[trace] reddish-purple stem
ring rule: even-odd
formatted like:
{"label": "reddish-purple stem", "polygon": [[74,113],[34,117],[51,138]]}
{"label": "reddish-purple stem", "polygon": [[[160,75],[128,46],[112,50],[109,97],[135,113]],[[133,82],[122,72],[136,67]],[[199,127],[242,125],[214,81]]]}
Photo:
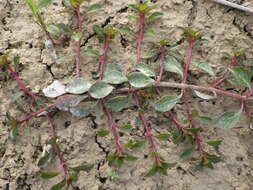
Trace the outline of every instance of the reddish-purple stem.
{"label": "reddish-purple stem", "polygon": [[[53,150],[60,162],[60,164],[64,173],[64,176],[66,180],[68,180],[70,175],[69,172],[69,167],[63,156],[63,154],[60,149],[58,145],[57,144],[53,144],[55,145],[52,145]],[[46,116],[48,120],[48,123],[50,127],[51,131],[51,136],[56,139],[57,137],[56,131],[51,119],[49,115],[47,114]]]}
{"label": "reddish-purple stem", "polygon": [[139,14],[139,19],[138,21],[139,25],[137,37],[137,64],[141,62],[142,60],[142,49],[144,36],[145,28],[145,13],[141,12]]}
{"label": "reddish-purple stem", "polygon": [[100,58],[99,63],[100,63],[99,66],[99,74],[101,80],[104,76],[105,71],[106,67],[108,54],[110,45],[111,37],[110,35],[105,34],[104,44],[103,47],[104,51]]}
{"label": "reddish-purple stem", "polygon": [[15,79],[15,80],[17,83],[20,90],[24,92],[23,93],[33,98],[34,99],[39,98],[29,90],[26,86],[21,78],[20,78],[18,73],[12,68],[10,64],[7,67],[7,68],[10,73],[11,78]]}
{"label": "reddish-purple stem", "polygon": [[[158,155],[157,147],[156,146],[154,136],[150,127],[149,126],[148,122],[145,117],[144,114],[143,114],[139,112],[139,118],[141,119],[145,133],[146,138],[149,142],[151,148],[151,152],[154,153],[155,157],[154,156],[156,164],[158,164],[161,162],[161,158]],[[135,102],[137,106],[140,110],[142,109],[140,104],[139,99],[137,95],[137,93],[133,93],[133,95]]]}
{"label": "reddish-purple stem", "polygon": [[[76,69],[76,77],[80,77],[80,73],[81,61],[81,39],[83,38],[80,38],[76,43],[76,53],[75,57]],[[76,12],[77,26],[77,32],[80,33],[82,32],[82,26],[83,22],[81,16],[80,10],[80,6],[78,6],[75,11]]]}
{"label": "reddish-purple stem", "polygon": [[109,111],[106,107],[103,100],[102,99],[102,104],[105,115],[106,114],[108,122],[108,124],[113,135],[116,146],[117,151],[116,152],[118,156],[122,156],[124,153],[122,145],[120,141],[120,140],[117,130],[118,127],[113,118],[112,112]]}
{"label": "reddish-purple stem", "polygon": [[[184,76],[182,82],[183,84],[187,83],[187,81],[188,73],[192,58],[193,52],[193,48],[195,41],[195,39],[189,39],[188,41],[189,45],[188,49],[188,53],[187,57],[185,61],[184,68]],[[187,89],[183,89],[182,91],[183,95],[183,99],[185,103],[188,117],[190,124],[191,128],[197,128],[197,126],[196,122],[192,116],[192,109],[191,105],[189,101],[188,93]],[[199,154],[202,158],[204,155],[204,151],[202,145],[202,138],[199,132],[195,135],[195,141],[197,145],[197,149],[199,153]]]}
{"label": "reddish-purple stem", "polygon": [[165,47],[163,44],[160,48],[160,68],[159,75],[157,79],[157,83],[160,83],[161,80],[163,75],[164,69],[165,55]]}

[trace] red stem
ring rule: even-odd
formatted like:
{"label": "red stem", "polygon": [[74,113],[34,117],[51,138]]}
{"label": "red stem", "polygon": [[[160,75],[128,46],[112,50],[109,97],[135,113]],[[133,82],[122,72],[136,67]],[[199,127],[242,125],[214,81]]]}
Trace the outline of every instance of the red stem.
{"label": "red stem", "polygon": [[[76,76],[79,77],[80,77],[80,68],[81,62],[80,64],[81,60],[81,39],[83,38],[80,38],[76,43],[76,53],[75,57],[76,69]],[[80,6],[78,6],[75,11],[76,11],[76,16],[78,28],[77,30],[79,34],[80,33],[82,32],[82,23],[83,25],[80,11]]]}
{"label": "red stem", "polygon": [[[161,160],[161,159],[158,155],[157,147],[156,146],[154,136],[150,127],[149,126],[148,122],[145,117],[144,114],[143,114],[139,112],[139,118],[141,119],[143,126],[145,132],[146,138],[149,142],[151,148],[151,152],[154,153],[155,157],[154,157],[156,164],[160,164]],[[139,101],[138,96],[136,93],[133,93],[133,95],[135,102],[137,106],[140,110],[142,109]]]}
{"label": "red stem", "polygon": [[29,96],[34,99],[39,98],[29,90],[26,86],[21,78],[20,78],[18,73],[12,68],[10,64],[7,67],[8,71],[9,70],[11,78],[15,79],[17,83],[20,90],[24,92],[23,93],[28,95]]}
{"label": "red stem", "polygon": [[165,55],[165,46],[163,45],[161,46],[159,52],[160,50],[160,70],[159,75],[157,79],[157,83],[159,83],[161,80],[163,75],[164,69]]}
{"label": "red stem", "polygon": [[35,117],[39,114],[48,110],[56,106],[52,105],[49,105],[48,107],[44,108],[41,109],[35,112],[30,113],[22,119],[17,121],[19,122],[17,123],[21,124]]}
{"label": "red stem", "polygon": [[99,72],[100,78],[101,80],[104,76],[105,69],[106,67],[108,54],[110,45],[111,37],[110,35],[105,34],[104,47],[103,45],[104,52],[101,56],[99,62],[100,63],[99,66]]}
{"label": "red stem", "polygon": [[[192,58],[193,52],[193,46],[195,42],[195,39],[189,39],[188,41],[189,45],[188,49],[188,53],[187,57],[185,61],[184,76],[182,83],[187,83],[187,79],[188,73]],[[197,126],[196,122],[192,116],[192,109],[191,105],[189,101],[188,92],[186,89],[182,89],[183,97],[186,107],[187,113],[191,128],[197,128]],[[199,132],[195,135],[195,141],[197,145],[197,149],[199,153],[199,154],[202,158],[204,155],[204,151],[202,145],[202,138]]]}
{"label": "red stem", "polygon": [[[68,180],[70,175],[69,174],[69,167],[63,156],[63,154],[60,149],[58,145],[56,144],[55,143],[52,147],[54,152],[58,158],[60,162],[60,164],[64,173],[65,179]],[[57,139],[57,136],[55,128],[49,115],[47,114],[46,116],[48,120],[48,123],[51,129],[51,136],[56,139]]]}
{"label": "red stem", "polygon": [[118,126],[117,125],[113,119],[113,117],[112,112],[108,111],[108,110],[105,105],[103,100],[101,101],[102,103],[103,109],[107,117],[108,123],[108,124],[113,135],[116,146],[117,152],[116,152],[118,156],[120,156],[124,155],[124,153],[122,145],[120,141],[120,140],[117,130]]}
{"label": "red stem", "polygon": [[142,49],[144,36],[145,28],[145,13],[141,12],[140,14],[139,12],[139,25],[137,37],[137,64],[141,62],[142,58]]}

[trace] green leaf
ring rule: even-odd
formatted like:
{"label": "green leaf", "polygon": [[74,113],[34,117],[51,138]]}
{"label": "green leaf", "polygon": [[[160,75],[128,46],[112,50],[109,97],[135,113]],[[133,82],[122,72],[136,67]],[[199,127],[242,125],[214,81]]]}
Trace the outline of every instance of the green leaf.
{"label": "green leaf", "polygon": [[137,64],[134,69],[141,72],[142,73],[148,76],[149,77],[155,77],[155,73],[153,69],[148,65],[147,64],[142,62],[142,63]]}
{"label": "green leaf", "polygon": [[33,14],[37,19],[41,18],[39,10],[37,6],[33,0],[25,0],[26,3],[31,10]]}
{"label": "green leaf", "polygon": [[88,172],[92,171],[90,170],[93,169],[94,165],[82,165],[80,166],[79,166],[72,168],[71,169],[77,172],[83,171]]}
{"label": "green leaf", "polygon": [[97,105],[97,102],[84,102],[75,107],[70,108],[70,112],[75,116],[80,118],[85,117],[92,113],[95,109]]}
{"label": "green leaf", "polygon": [[129,146],[125,145],[132,150],[132,151],[137,152],[141,150],[144,146],[146,141],[144,140],[142,141],[140,141],[133,143]]}
{"label": "green leaf", "polygon": [[46,166],[52,159],[53,155],[52,151],[48,152],[41,158],[40,159],[38,162],[37,166],[40,168],[42,168]]}
{"label": "green leaf", "polygon": [[38,9],[41,9],[49,5],[52,1],[53,0],[40,0],[37,6]]}
{"label": "green leaf", "polygon": [[239,120],[241,116],[243,108],[242,110],[242,108],[237,112],[228,112],[224,113],[221,117],[216,120],[213,125],[216,127],[224,129],[230,129],[234,127],[235,127],[235,126]]}
{"label": "green leaf", "polygon": [[61,33],[61,29],[55,24],[51,24],[47,26],[47,31],[51,34],[55,36],[59,36]]}
{"label": "green leaf", "polygon": [[155,37],[156,33],[153,29],[148,29],[147,31],[146,29],[145,36],[154,37]]}
{"label": "green leaf", "polygon": [[66,179],[65,179],[60,182],[54,185],[51,189],[52,190],[60,190],[65,186],[67,182],[66,183]]}
{"label": "green leaf", "polygon": [[251,77],[249,71],[242,67],[236,66],[238,67],[234,67],[229,69],[233,75],[235,79],[238,84],[239,85],[243,87],[247,87],[250,88],[251,86]]}
{"label": "green leaf", "polygon": [[184,151],[180,156],[182,159],[187,159],[192,158],[194,154],[196,151],[196,150],[195,146],[193,146],[189,148]]}
{"label": "green leaf", "polygon": [[66,90],[66,92],[73,94],[82,94],[88,91],[92,85],[90,82],[83,78],[79,77],[80,78],[76,78],[70,82],[67,86],[65,90]]}
{"label": "green leaf", "polygon": [[76,105],[80,110],[80,107],[78,107],[78,104],[84,100],[88,98],[88,96],[86,95],[64,95],[60,97],[59,97],[54,101],[54,105],[60,110],[65,111],[70,111],[70,109],[74,109],[75,111]]}
{"label": "green leaf", "polygon": [[215,141],[211,141],[205,142],[209,145],[215,147],[217,147],[221,144],[222,140],[219,140]]}
{"label": "green leaf", "polygon": [[150,78],[146,75],[140,72],[133,72],[135,73],[131,73],[129,77],[129,81],[131,85],[132,86],[136,88],[139,88],[151,86],[153,85],[155,81],[154,80]]}
{"label": "green leaf", "polygon": [[215,97],[201,92],[194,90],[195,93],[198,97],[203,99],[206,100],[214,99]]}
{"label": "green leaf", "polygon": [[72,7],[76,8],[82,4],[85,0],[70,0],[70,5],[71,3]]}
{"label": "green leaf", "polygon": [[156,165],[155,165],[151,168],[153,169],[151,169],[143,176],[146,177],[151,177],[155,175],[159,170],[159,167]]}
{"label": "green leaf", "polygon": [[98,37],[100,41],[103,41],[105,36],[103,29],[99,26],[98,25],[94,25],[93,27],[93,31],[95,32]]}
{"label": "green leaf", "polygon": [[182,79],[183,77],[183,69],[181,65],[174,57],[170,56],[166,59],[165,64],[165,71],[172,72],[180,75]]}
{"label": "green leaf", "polygon": [[249,59],[248,59],[242,62],[241,64],[247,66],[253,66],[253,58]]}
{"label": "green leaf", "polygon": [[71,38],[77,42],[80,40],[83,34],[82,32],[77,32],[79,33],[73,33],[71,37]]}
{"label": "green leaf", "polygon": [[59,175],[61,173],[59,172],[41,172],[41,177],[45,179],[50,179]]}
{"label": "green leaf", "polygon": [[176,166],[177,164],[178,163],[173,163],[161,162],[163,168],[168,169],[170,169]]}
{"label": "green leaf", "polygon": [[129,96],[118,96],[114,97],[108,100],[105,105],[106,105],[107,108],[115,112],[117,112],[121,111],[126,108],[127,108],[131,100],[131,97]]}
{"label": "green leaf", "polygon": [[101,137],[103,137],[107,136],[110,132],[107,130],[99,130],[101,131],[97,131],[97,135]]}
{"label": "green leaf", "polygon": [[178,103],[181,98],[181,94],[180,96],[166,96],[162,98],[154,104],[154,108],[158,111],[162,112],[166,112],[170,110]]}
{"label": "green leaf", "polygon": [[134,36],[135,34],[134,30],[133,32],[129,27],[122,27],[118,29],[119,33],[123,34],[124,35],[129,35]]}
{"label": "green leaf", "polygon": [[123,125],[125,126],[120,126],[119,129],[120,131],[127,132],[131,131],[133,127],[132,125]]}
{"label": "green leaf", "polygon": [[11,140],[15,140],[17,138],[18,134],[18,127],[12,127],[12,129],[10,131],[10,138]]}
{"label": "green leaf", "polygon": [[74,173],[73,173],[69,176],[68,181],[69,183],[76,182],[78,179],[78,173],[76,172]]}
{"label": "green leaf", "polygon": [[123,165],[124,161],[125,156],[124,158],[124,156],[119,156],[115,154],[111,155],[108,155],[107,160],[108,158],[108,164],[110,167],[115,166],[113,167],[119,168]]}
{"label": "green leaf", "polygon": [[94,50],[91,46],[86,47],[88,48],[83,52],[84,55],[93,56],[98,56],[96,57],[100,56],[100,54],[98,50]]}
{"label": "green leaf", "polygon": [[140,12],[138,5],[132,4],[128,5],[128,7],[132,10],[136,12]]}
{"label": "green leaf", "polygon": [[94,98],[96,99],[100,99],[105,97],[107,96],[113,91],[114,87],[102,81],[98,81],[100,82],[95,83],[89,90],[90,95]]}
{"label": "green leaf", "polygon": [[6,53],[6,54],[0,56],[0,64],[1,68],[2,66],[6,66],[8,63],[8,57],[10,53]]}
{"label": "green leaf", "polygon": [[206,62],[192,62],[193,65],[197,67],[206,72],[212,76],[215,76],[215,74],[211,66]]}
{"label": "green leaf", "polygon": [[155,137],[160,140],[167,141],[169,139],[170,135],[171,134],[158,134],[160,135],[156,135]]}
{"label": "green leaf", "polygon": [[151,22],[156,20],[163,16],[163,13],[159,12],[155,12],[153,13],[147,18],[147,22]]}
{"label": "green leaf", "polygon": [[211,118],[203,116],[200,116],[196,118],[199,123],[205,125],[213,125],[214,122]]}
{"label": "green leaf", "polygon": [[99,4],[94,4],[92,5],[88,8],[87,13],[93,13],[99,11],[103,9],[103,5]]}
{"label": "green leaf", "polygon": [[121,84],[127,81],[128,81],[127,77],[122,74],[124,73],[114,70],[109,70],[111,71],[107,71],[106,70],[105,75],[103,79],[104,82],[112,84]]}
{"label": "green leaf", "polygon": [[133,162],[137,160],[139,158],[131,155],[126,155],[125,158],[126,161]]}

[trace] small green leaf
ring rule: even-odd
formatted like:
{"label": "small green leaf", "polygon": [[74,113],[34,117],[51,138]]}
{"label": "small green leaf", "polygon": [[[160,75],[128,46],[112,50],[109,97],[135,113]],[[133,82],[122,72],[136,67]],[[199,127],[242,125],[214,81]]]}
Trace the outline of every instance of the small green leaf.
{"label": "small green leaf", "polygon": [[92,5],[88,8],[87,13],[93,13],[99,11],[103,9],[103,5],[99,4],[94,4]]}
{"label": "small green leaf", "polygon": [[155,12],[153,13],[147,18],[147,22],[151,22],[156,20],[163,16],[163,13],[159,12]]}
{"label": "small green leaf", "polygon": [[8,63],[8,57],[10,53],[6,53],[6,54],[0,56],[0,64],[1,68],[2,66],[6,66]]}
{"label": "small green leaf", "polygon": [[253,66],[253,58],[249,59],[248,59],[242,62],[241,64],[247,66]]}
{"label": "small green leaf", "polygon": [[53,154],[51,150],[50,152],[48,152],[41,158],[40,159],[37,165],[39,168],[42,168],[46,166],[47,164],[48,163],[52,160]]}
{"label": "small green leaf", "polygon": [[82,165],[80,166],[79,166],[72,168],[71,169],[77,172],[83,171],[88,172],[92,171],[90,170],[93,169],[94,165]]}
{"label": "small green leaf", "polygon": [[198,122],[204,125],[213,125],[214,122],[211,118],[203,116],[200,116],[196,118]]}
{"label": "small green leaf", "polygon": [[222,140],[218,140],[216,141],[208,141],[207,144],[214,147],[217,147],[221,144]]}
{"label": "small green leaf", "polygon": [[128,7],[132,10],[136,12],[140,12],[138,5],[132,4],[128,5]]}
{"label": "small green leaf", "polygon": [[90,95],[94,98],[96,99],[100,99],[105,97],[107,96],[113,91],[114,87],[102,81],[98,81],[100,82],[95,83],[89,90]]}
{"label": "small green leaf", "polygon": [[41,9],[49,5],[52,1],[53,0],[40,0],[37,6],[38,9]]}
{"label": "small green leaf", "polygon": [[195,146],[193,146],[189,148],[184,151],[180,156],[182,159],[187,159],[192,158],[196,151],[196,150]]}
{"label": "small green leaf", "polygon": [[73,37],[71,38],[77,42],[80,40],[83,34],[82,32],[77,32],[79,33],[73,33],[71,37]]}
{"label": "small green leaf", "polygon": [[99,26],[98,25],[94,25],[93,27],[93,31],[95,32],[98,37],[100,41],[103,41],[105,36],[103,29]]}
{"label": "small green leaf", "polygon": [[170,56],[166,59],[165,64],[165,71],[172,72],[180,75],[182,79],[183,77],[183,69],[181,65],[174,57]]}
{"label": "small green leaf", "polygon": [[129,77],[129,81],[131,85],[132,86],[136,88],[139,88],[151,86],[153,85],[155,81],[154,80],[150,78],[146,75],[140,72],[133,72],[135,73],[131,73]]}
{"label": "small green leaf", "polygon": [[137,160],[139,158],[131,155],[126,155],[125,158],[126,161],[133,162]]}
{"label": "small green leaf", "polygon": [[141,72],[142,73],[148,76],[149,77],[155,77],[155,73],[153,69],[148,65],[147,64],[142,62],[142,63],[137,64],[134,69]]}
{"label": "small green leaf", "polygon": [[145,140],[143,141],[136,142],[131,145],[131,147],[129,147],[132,151],[137,152],[141,150],[144,146],[146,141]]}
{"label": "small green leaf", "polygon": [[162,98],[158,101],[155,103],[154,108],[158,111],[162,112],[166,112],[170,110],[178,103],[181,98],[181,94],[180,96],[166,96]]}
{"label": "small green leaf", "polygon": [[151,169],[143,176],[146,177],[151,177],[155,175],[159,170],[159,167],[156,165],[155,165],[151,168],[153,169]]}
{"label": "small green leaf", "polygon": [[110,167],[115,166],[113,167],[119,168],[123,165],[124,161],[125,156],[124,158],[124,156],[119,156],[115,154],[111,155],[108,155],[107,160],[108,158],[108,164]]}
{"label": "small green leaf", "polygon": [[221,117],[216,120],[213,125],[216,127],[224,129],[230,129],[234,127],[235,127],[235,126],[239,120],[241,116],[243,108],[242,110],[242,108],[237,112],[228,112],[224,113]]}
{"label": "small green leaf", "polygon": [[90,82],[83,78],[79,77],[80,78],[76,78],[69,83],[66,87],[66,92],[73,94],[82,94],[88,91],[92,85]]}
{"label": "small green leaf", "polygon": [[205,100],[208,100],[216,98],[215,97],[201,92],[194,90],[196,91],[194,91],[197,96]]}
{"label": "small green leaf", "polygon": [[76,172],[74,173],[73,173],[69,176],[68,181],[69,183],[76,182],[78,179],[78,173]]}
{"label": "small green leaf", "polygon": [[10,139],[14,141],[17,137],[18,135],[18,127],[12,127],[12,129],[10,131]]}
{"label": "small green leaf", "polygon": [[52,137],[47,143],[47,144],[52,145],[56,145],[57,144],[56,140],[57,142],[57,138],[56,137]]}
{"label": "small green leaf", "polygon": [[106,105],[107,108],[115,112],[117,112],[121,111],[126,108],[127,108],[131,100],[130,96],[117,96],[115,97],[114,97],[108,100],[105,105]]}
{"label": "small green leaf", "polygon": [[84,55],[93,56],[98,56],[96,57],[100,56],[100,54],[98,50],[94,50],[91,46],[88,46],[86,50],[85,49],[83,53]]}
{"label": "small green leaf", "polygon": [[171,134],[158,134],[160,135],[156,135],[155,137],[160,140],[167,141],[169,139],[170,135]]}
{"label": "small green leaf", "polygon": [[251,86],[251,77],[249,71],[242,67],[236,66],[238,67],[234,67],[229,69],[233,75],[238,85],[243,86],[241,87],[246,87],[250,88]]}
{"label": "small green leaf", "polygon": [[101,131],[97,131],[97,135],[101,137],[103,137],[107,136],[110,132],[107,130],[99,130]]}
{"label": "small green leaf", "polygon": [[114,70],[110,70],[112,71],[107,71],[106,70],[105,75],[103,79],[104,82],[112,84],[121,84],[127,81],[128,81],[127,77],[122,74],[124,73]]}
{"label": "small green leaf", "polygon": [[97,105],[97,102],[84,102],[74,107],[72,107],[70,108],[70,112],[75,116],[80,118],[85,117],[92,113],[95,109]]}
{"label": "small green leaf", "polygon": [[166,168],[164,168],[160,166],[158,166],[158,172],[163,175],[168,176],[168,174]]}
{"label": "small green leaf", "polygon": [[50,179],[59,175],[61,173],[59,172],[41,172],[41,177],[45,179]]}
{"label": "small green leaf", "polygon": [[51,34],[55,36],[59,36],[61,33],[61,29],[55,24],[51,24],[47,26],[47,31]]}
{"label": "small green leaf", "polygon": [[201,69],[206,72],[212,76],[215,76],[215,74],[211,66],[206,62],[192,62],[193,65]]}
{"label": "small green leaf", "polygon": [[131,131],[133,127],[132,125],[123,125],[125,126],[120,126],[119,129],[120,131],[127,132]]}
{"label": "small green leaf", "polygon": [[147,31],[146,29],[145,36],[154,37],[155,37],[156,33],[153,29],[148,29]]}
{"label": "small green leaf", "polygon": [[65,179],[60,182],[54,185],[51,189],[52,190],[60,190],[65,186],[67,182],[66,183],[66,179]]}
{"label": "small green leaf", "polygon": [[134,30],[133,32],[129,27],[122,27],[118,29],[119,33],[123,34],[124,35],[129,35],[134,36],[135,34]]}
{"label": "small green leaf", "polygon": [[173,163],[161,162],[163,168],[168,169],[170,169],[176,166],[177,164],[178,163]]}

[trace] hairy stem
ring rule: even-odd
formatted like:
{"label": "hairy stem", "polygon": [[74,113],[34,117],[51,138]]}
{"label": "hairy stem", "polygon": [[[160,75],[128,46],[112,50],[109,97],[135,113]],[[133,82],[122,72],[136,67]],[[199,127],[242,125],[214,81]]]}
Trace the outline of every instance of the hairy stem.
{"label": "hairy stem", "polygon": [[138,21],[139,25],[137,37],[137,64],[141,62],[142,58],[142,49],[144,36],[145,28],[145,13],[141,12],[140,14],[139,12],[139,19]]}
{"label": "hairy stem", "polygon": [[[146,138],[148,141],[149,142],[151,151],[154,155],[158,155],[157,147],[156,146],[154,136],[150,127],[149,126],[148,122],[145,117],[143,113],[139,112],[139,118],[141,119],[145,133]],[[142,110],[137,93],[133,93],[133,96],[136,104],[139,109]],[[156,164],[159,164],[161,161],[160,157],[158,156],[154,156]]]}
{"label": "hairy stem", "polygon": [[51,109],[55,107],[56,106],[52,104],[50,105],[49,105],[45,108],[43,108],[35,112],[30,113],[26,116],[20,120],[18,120],[18,123],[21,124],[31,119],[44,112],[46,112],[46,111]]}
{"label": "hairy stem", "polygon": [[[190,67],[193,53],[193,48],[195,41],[195,39],[189,39],[188,41],[189,45],[188,49],[188,53],[187,57],[185,61],[184,70],[184,75],[182,83],[184,84],[187,83],[187,79],[189,68]],[[192,116],[192,107],[189,101],[189,98],[187,89],[182,89],[183,97],[184,102],[186,106],[187,116],[188,114],[188,119],[190,123],[190,127],[193,128],[197,128],[197,126],[196,122]],[[204,155],[204,151],[202,145],[202,138],[199,132],[195,135],[195,141],[197,145],[197,149],[199,153],[199,154],[202,158]]]}
{"label": "hairy stem", "polygon": [[[60,149],[58,145],[57,144],[53,144],[52,146],[53,150],[60,162],[60,164],[64,173],[64,176],[66,180],[68,180],[70,175],[69,172],[69,167],[63,156],[63,154]],[[49,115],[47,114],[46,116],[48,120],[48,123],[50,127],[51,131],[51,136],[56,139],[57,139],[57,136],[55,128],[51,119]]]}
{"label": "hairy stem", "polygon": [[29,96],[33,99],[39,98],[29,90],[26,86],[21,78],[20,78],[18,73],[12,68],[10,64],[7,67],[7,68],[10,73],[10,77],[14,79],[15,79],[15,80],[17,83],[20,90],[24,92],[23,93]]}
{"label": "hairy stem", "polygon": [[104,76],[105,71],[106,67],[108,54],[110,46],[111,36],[106,34],[105,33],[105,38],[103,48],[104,51],[100,58],[99,63],[100,63],[99,66],[99,74],[101,80]]}
{"label": "hairy stem", "polygon": [[124,153],[122,145],[120,141],[120,140],[117,130],[118,126],[117,125],[113,119],[112,111],[111,113],[106,107],[103,100],[101,101],[102,103],[103,109],[105,114],[106,114],[108,122],[108,126],[109,126],[111,131],[113,135],[116,146],[117,151],[116,152],[118,156],[122,156]]}
{"label": "hairy stem", "polygon": [[[79,77],[80,77],[81,57],[81,43],[82,37],[80,37],[76,43],[76,53],[75,57],[76,69],[76,76]],[[81,17],[80,6],[78,6],[75,11],[76,15],[77,25],[77,32],[80,33],[82,32],[82,28],[83,22]]]}

